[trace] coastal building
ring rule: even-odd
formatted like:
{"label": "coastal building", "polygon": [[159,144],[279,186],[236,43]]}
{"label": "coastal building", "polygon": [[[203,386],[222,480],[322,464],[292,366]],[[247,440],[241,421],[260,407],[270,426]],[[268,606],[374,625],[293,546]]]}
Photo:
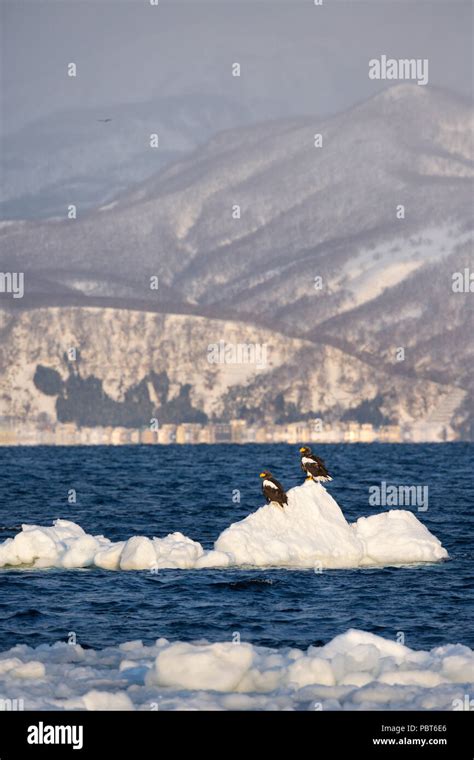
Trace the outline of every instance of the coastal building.
{"label": "coastal building", "polygon": [[349,443],[354,442],[358,442],[359,438],[359,431],[360,427],[359,423],[350,421],[346,426],[343,433],[344,439],[343,437],[344,442],[348,442]]}
{"label": "coastal building", "polygon": [[57,423],[55,427],[55,443],[61,445],[76,445],[79,441],[79,436],[78,429],[74,423]]}
{"label": "coastal building", "polygon": [[147,428],[141,432],[140,439],[141,444],[154,444],[158,443],[158,431],[152,430]]}
{"label": "coastal building", "polygon": [[121,428],[114,427],[111,432],[109,440],[111,445],[120,445],[121,443]]}
{"label": "coastal building", "polygon": [[246,441],[247,427],[247,423],[243,420],[236,419],[230,421],[231,431],[231,436],[232,442],[237,443],[242,443]]}
{"label": "coastal building", "polygon": [[5,417],[0,417],[0,445],[8,446],[9,445],[16,445],[17,441],[17,429],[16,429],[18,422],[13,419],[14,418],[3,416]]}
{"label": "coastal building", "polygon": [[202,443],[209,444],[213,442],[211,439],[212,438],[210,429],[208,425],[204,426],[201,426],[201,428],[199,436],[199,443]]}
{"label": "coastal building", "polygon": [[192,423],[184,423],[177,426],[176,433],[176,443],[181,444],[192,444],[200,442],[200,435],[202,427],[200,424]]}
{"label": "coastal building", "polygon": [[360,431],[359,440],[360,442],[369,443],[374,442],[376,435],[373,425],[369,423],[365,423],[360,426]]}
{"label": "coastal building", "polygon": [[386,426],[381,426],[378,430],[377,440],[381,442],[392,443],[401,442],[401,431],[399,425],[384,425]]}
{"label": "coastal building", "polygon": [[232,442],[232,429],[230,423],[216,423],[212,426],[213,428],[213,443],[227,443]]}
{"label": "coastal building", "polygon": [[157,431],[146,428],[104,427],[78,427],[73,423],[54,423],[42,420],[40,426],[35,419],[25,424],[22,420],[3,417],[0,421],[0,446],[29,445],[79,445],[168,444],[229,443],[288,443],[292,445],[327,443],[370,443],[374,441],[386,443],[409,442],[433,442],[458,440],[452,426],[423,421],[406,422],[402,425],[385,425],[377,428],[371,424],[352,421],[326,423],[315,426],[311,420],[281,424],[270,424],[248,425],[245,420],[235,419],[228,422],[201,424],[194,423],[162,424]]}
{"label": "coastal building", "polygon": [[176,443],[177,426],[173,424],[164,424],[160,426],[158,432],[158,442],[161,444],[167,444]]}

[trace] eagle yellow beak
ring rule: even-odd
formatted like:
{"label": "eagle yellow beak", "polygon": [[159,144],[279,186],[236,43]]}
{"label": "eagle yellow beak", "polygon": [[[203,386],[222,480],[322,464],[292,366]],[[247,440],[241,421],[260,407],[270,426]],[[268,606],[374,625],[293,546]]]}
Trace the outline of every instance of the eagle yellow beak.
{"label": "eagle yellow beak", "polygon": [[300,453],[303,453],[305,450],[304,446],[303,448],[302,446],[299,450]]}
{"label": "eagle yellow beak", "polygon": [[261,478],[265,477],[265,473],[263,472],[261,473],[260,473],[259,477]]}

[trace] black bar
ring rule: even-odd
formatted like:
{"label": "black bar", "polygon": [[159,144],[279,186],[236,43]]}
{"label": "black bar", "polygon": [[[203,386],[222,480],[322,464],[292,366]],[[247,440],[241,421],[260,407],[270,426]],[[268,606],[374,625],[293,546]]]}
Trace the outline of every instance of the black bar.
{"label": "black bar", "polygon": [[[187,749],[195,755],[203,751],[213,750],[223,756],[239,751],[244,759],[255,754],[255,741],[262,743],[268,757],[268,751],[283,753],[285,747],[292,750],[293,755],[310,752],[316,758],[322,755],[340,757],[343,752],[378,758],[449,758],[453,760],[473,760],[473,712],[451,712],[348,712],[214,712],[196,711],[174,712],[11,712],[0,712],[0,760],[17,760],[24,757],[92,758],[105,749],[107,758],[129,757],[130,751],[138,756],[170,754],[170,746],[176,746],[176,753],[181,756]],[[82,748],[74,749],[71,744],[28,744],[28,737],[37,738],[31,727],[43,724],[43,739],[50,736],[50,726],[82,727]],[[80,744],[80,733],[71,733],[67,738]]]}

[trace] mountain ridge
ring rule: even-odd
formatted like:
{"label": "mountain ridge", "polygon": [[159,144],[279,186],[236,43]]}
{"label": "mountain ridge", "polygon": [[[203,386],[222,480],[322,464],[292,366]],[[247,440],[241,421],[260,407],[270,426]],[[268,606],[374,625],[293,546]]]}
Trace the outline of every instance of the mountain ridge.
{"label": "mountain ridge", "polygon": [[[201,316],[211,319],[240,321],[244,332],[247,325],[339,349],[392,377],[403,377],[461,387],[474,399],[474,382],[469,372],[473,357],[467,341],[472,310],[467,307],[469,294],[452,293],[452,275],[471,263],[471,196],[473,171],[470,131],[473,115],[465,100],[448,93],[405,84],[392,87],[342,113],[319,122],[309,117],[252,125],[225,131],[103,209],[98,209],[75,221],[6,224],[1,229],[6,268],[24,271],[30,288],[23,302],[6,305],[19,313],[26,308],[49,303],[84,308],[90,304]],[[160,276],[158,293],[150,293],[149,277]],[[323,136],[323,148],[313,148],[312,139],[318,130]],[[240,220],[231,218],[235,202],[241,206]],[[406,354],[397,364],[394,353],[400,347]],[[405,219],[396,218],[400,202],[405,208]]]}

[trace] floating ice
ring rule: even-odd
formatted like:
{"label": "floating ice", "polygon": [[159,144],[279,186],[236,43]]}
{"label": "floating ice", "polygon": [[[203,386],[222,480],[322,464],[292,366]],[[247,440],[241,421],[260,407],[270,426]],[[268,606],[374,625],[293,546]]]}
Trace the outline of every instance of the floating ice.
{"label": "floating ice", "polygon": [[284,510],[268,505],[231,526],[222,533],[215,544],[215,549],[229,556],[231,565],[343,568],[363,566],[386,565],[436,561],[448,557],[447,553],[440,543],[410,511],[393,510],[366,518],[361,518],[353,525],[348,523],[337,503],[321,484],[308,481],[301,486],[291,489],[288,493],[288,505]]}
{"label": "floating ice", "polygon": [[33,525],[23,525],[20,533],[0,544],[0,567],[11,566],[19,566],[78,568],[93,566],[111,570],[134,570],[172,568],[194,568],[198,560],[203,557],[204,551],[201,545],[180,533],[173,533],[162,539],[156,538],[152,540],[143,536],[134,536],[126,541],[113,542],[101,535],[93,536],[86,534],[80,526],[67,520],[56,520],[51,528]]}
{"label": "floating ice", "polygon": [[271,504],[262,507],[242,520],[233,524],[219,536],[212,551],[206,552],[200,544],[177,532],[163,538],[131,537],[127,541],[113,542],[101,535],[93,536],[86,534],[80,526],[65,520],[56,520],[51,528],[24,524],[20,533],[0,544],[0,567],[17,566],[79,568],[93,566],[111,570],[156,570],[168,568],[192,569],[235,566],[310,568],[344,568],[391,565],[439,561],[449,556],[441,544],[410,511],[393,510],[368,517],[359,518],[355,524],[349,524],[335,501],[320,483],[307,482],[288,491],[288,505],[283,509]]}
{"label": "floating ice", "polygon": [[[415,651],[401,644],[363,631],[350,630],[321,647],[310,647],[307,651],[258,647],[243,642],[195,643],[175,642],[159,639],[151,647],[135,641],[100,650],[84,649],[78,644],[59,643],[31,648],[23,644],[0,654],[0,709],[17,699],[23,699],[25,710],[151,710],[208,709],[253,710],[377,710],[381,709],[450,710],[466,709],[466,694],[472,694],[474,675],[474,651],[460,644],[449,644],[429,651]],[[25,698],[25,678],[29,679]]]}

